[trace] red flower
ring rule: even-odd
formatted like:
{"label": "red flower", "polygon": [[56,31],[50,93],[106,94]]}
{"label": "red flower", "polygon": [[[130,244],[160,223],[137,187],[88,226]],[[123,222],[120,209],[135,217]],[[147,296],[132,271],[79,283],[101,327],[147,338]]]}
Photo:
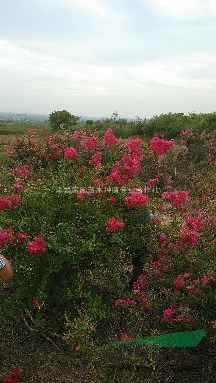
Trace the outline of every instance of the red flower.
{"label": "red flower", "polygon": [[0,211],[3,210],[5,210],[7,208],[11,208],[12,206],[12,201],[10,199],[6,198],[0,198]]}
{"label": "red flower", "polygon": [[20,370],[18,368],[14,368],[11,372],[4,380],[2,383],[21,383],[20,376]]}
{"label": "red flower", "polygon": [[129,152],[139,152],[139,149],[142,144],[142,139],[140,138],[135,138],[137,139],[132,139],[128,141],[128,142],[125,146],[126,150]]}
{"label": "red flower", "polygon": [[64,150],[64,159],[75,160],[77,159],[79,155],[75,148],[71,147],[70,147]]}
{"label": "red flower", "polygon": [[119,141],[115,136],[113,133],[111,128],[110,128],[105,132],[104,137],[104,146],[108,147],[109,146],[117,144]]}
{"label": "red flower", "polygon": [[13,187],[14,187],[14,191],[15,193],[22,192],[24,188],[24,186],[22,182],[20,181],[19,181],[15,183]]}
{"label": "red flower", "polygon": [[101,165],[102,155],[102,154],[103,153],[99,152],[95,154],[94,154],[89,161],[89,164],[92,165]]}
{"label": "red flower", "polygon": [[2,230],[0,230],[0,246],[3,246],[7,244],[11,239],[11,234],[10,230],[6,229]]}
{"label": "red flower", "polygon": [[125,223],[122,222],[115,219],[115,217],[112,217],[107,220],[108,227],[107,225],[106,230],[106,232],[113,232],[119,229],[123,229],[125,227]]}
{"label": "red flower", "polygon": [[169,308],[167,310],[166,308],[163,312],[163,318],[164,322],[168,322],[172,320],[174,315],[176,311],[175,309]]}
{"label": "red flower", "polygon": [[90,151],[94,151],[96,149],[98,140],[99,140],[99,137],[95,136],[92,136],[84,140],[84,144],[83,142],[85,148]]}
{"label": "red flower", "polygon": [[27,244],[27,248],[30,255],[39,255],[44,252],[46,247],[46,243],[43,237],[37,237],[33,239],[35,240]]}
{"label": "red flower", "polygon": [[188,191],[180,190],[176,191],[172,191],[164,192],[162,195],[162,199],[164,199],[168,201],[174,206],[180,206],[182,203],[187,201],[189,195]]}
{"label": "red flower", "polygon": [[110,195],[109,200],[111,203],[116,203],[117,202],[117,198],[115,196],[111,196]]}
{"label": "red flower", "polygon": [[33,306],[36,308],[40,309],[41,305],[41,301],[39,299],[35,299],[33,302]]}
{"label": "red flower", "polygon": [[154,136],[150,141],[150,149],[153,153],[158,154],[163,154],[172,148],[174,144],[174,140],[166,141],[156,136]]}
{"label": "red flower", "polygon": [[119,340],[122,341],[128,341],[133,339],[129,333],[128,332],[124,332],[119,336]]}
{"label": "red flower", "polygon": [[148,203],[149,201],[149,197],[145,195],[144,195],[139,191],[137,189],[133,189],[135,190],[130,191],[130,195],[129,196],[125,198],[125,200],[127,207],[131,208],[135,208]]}
{"label": "red flower", "polygon": [[83,188],[79,190],[77,194],[77,198],[79,201],[83,201],[88,194],[89,194],[87,190]]}
{"label": "red flower", "polygon": [[22,232],[18,232],[17,235],[17,241],[20,242],[21,242],[27,239],[27,234]]}

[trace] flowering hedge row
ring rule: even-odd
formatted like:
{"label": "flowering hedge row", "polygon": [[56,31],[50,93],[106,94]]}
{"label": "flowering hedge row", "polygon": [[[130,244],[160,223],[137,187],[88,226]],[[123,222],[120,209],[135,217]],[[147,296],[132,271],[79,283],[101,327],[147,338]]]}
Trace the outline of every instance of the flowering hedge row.
{"label": "flowering hedge row", "polygon": [[[1,176],[0,201],[0,244],[2,253],[11,260],[15,270],[15,278],[1,292],[4,298],[1,307],[0,320],[5,320],[27,309],[31,314],[38,328],[62,333],[72,327],[74,340],[94,338],[101,332],[101,324],[111,320],[117,322],[125,310],[131,312],[135,324],[138,318],[146,318],[159,329],[168,327],[189,329],[202,325],[211,329],[214,325],[215,267],[212,251],[214,244],[215,219],[209,208],[209,200],[204,198],[199,182],[197,188],[189,174],[194,174],[196,169],[188,164],[190,139],[185,132],[183,144],[175,146],[173,139],[169,141],[155,136],[148,143],[140,138],[124,140],[117,139],[110,128],[100,137],[95,135],[89,136],[83,131],[65,132],[49,136],[40,142],[32,133],[12,143],[8,149]],[[138,259],[142,267],[129,289],[130,275],[134,259]],[[203,157],[210,155],[204,151]]]}

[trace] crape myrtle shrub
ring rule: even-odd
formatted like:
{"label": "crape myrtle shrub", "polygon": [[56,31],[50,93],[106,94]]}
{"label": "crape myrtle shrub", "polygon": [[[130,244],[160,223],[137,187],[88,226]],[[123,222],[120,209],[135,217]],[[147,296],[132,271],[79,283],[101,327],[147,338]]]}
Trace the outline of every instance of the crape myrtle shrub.
{"label": "crape myrtle shrub", "polygon": [[[102,137],[90,135],[83,131],[66,131],[48,136],[42,141],[36,141],[32,132],[11,144],[7,151],[7,159],[3,165],[0,180],[0,240],[1,252],[12,261],[15,272],[13,280],[7,285],[0,285],[2,298],[0,320],[5,321],[14,316],[28,314],[38,329],[65,334],[66,339],[76,344],[112,340],[118,335],[117,329],[123,317],[131,319],[122,322],[127,328],[129,321],[135,337],[155,328],[160,331],[196,328],[201,325],[210,330],[214,328],[215,266],[212,251],[215,241],[214,236],[215,226],[213,190],[203,191],[203,184],[192,178],[195,164],[190,157],[191,136],[185,133],[183,143],[175,148],[173,139],[168,141],[155,136],[147,143],[140,139],[118,140],[109,127]],[[131,262],[134,256],[143,262],[143,270],[129,291],[128,284]],[[211,142],[211,160],[207,149],[209,142],[206,136],[200,147],[205,152],[200,161],[205,165],[208,157],[209,174],[213,174],[214,159]]]}

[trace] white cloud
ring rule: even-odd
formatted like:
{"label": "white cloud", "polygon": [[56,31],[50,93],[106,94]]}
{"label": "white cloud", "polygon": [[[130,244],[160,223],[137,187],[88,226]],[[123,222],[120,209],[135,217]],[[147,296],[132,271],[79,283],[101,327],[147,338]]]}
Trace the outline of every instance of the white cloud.
{"label": "white cloud", "polygon": [[202,17],[211,16],[216,14],[216,0],[183,0],[179,1],[175,0],[149,0],[149,6],[154,8],[159,14],[163,14],[166,16],[182,19],[192,19],[198,17]]}
{"label": "white cloud", "polygon": [[[121,66],[89,64],[79,61],[33,52],[6,41],[0,41],[0,70],[6,76],[16,78],[21,85],[28,77],[32,87],[45,86],[50,88],[72,89],[76,92],[86,93],[94,95],[110,95],[117,90],[117,85],[129,83],[134,86],[142,87],[144,83],[156,86],[188,88],[193,87],[198,89],[205,88],[210,88],[215,85],[216,75],[212,69],[216,66],[216,54],[212,53],[208,55],[201,54],[197,54],[192,57],[179,56],[155,61],[148,61],[133,65],[128,65],[125,63]],[[212,73],[212,76],[206,76],[206,73]]]}
{"label": "white cloud", "polygon": [[[70,7],[87,13],[91,15],[91,16],[95,16],[112,22],[116,24],[116,23],[119,24],[125,18],[122,13],[120,13],[115,10],[104,0],[57,0],[58,6],[63,7]],[[56,2],[55,5],[56,7]]]}

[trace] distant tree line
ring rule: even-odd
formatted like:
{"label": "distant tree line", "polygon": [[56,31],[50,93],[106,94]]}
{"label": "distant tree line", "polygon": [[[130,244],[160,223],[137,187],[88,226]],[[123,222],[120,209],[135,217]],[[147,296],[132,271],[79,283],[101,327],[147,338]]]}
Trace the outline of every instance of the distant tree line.
{"label": "distant tree line", "polygon": [[100,119],[101,120],[88,119],[84,122],[80,121],[80,117],[74,115],[65,110],[60,111],[54,111],[49,116],[49,120],[51,127],[55,130],[60,128],[73,130],[80,128],[85,128],[90,134],[103,134],[108,128],[112,128],[117,137],[126,138],[130,136],[140,136],[144,135],[147,137],[151,137],[155,135],[163,136],[167,139],[175,138],[179,137],[182,131],[192,128],[197,132],[205,131],[208,133],[216,134],[216,112],[210,113],[203,113],[199,114],[191,113],[186,115],[183,113],[172,113],[157,115],[150,118],[141,119],[141,118],[137,116],[133,119],[120,118],[117,112],[113,113],[110,118]]}

